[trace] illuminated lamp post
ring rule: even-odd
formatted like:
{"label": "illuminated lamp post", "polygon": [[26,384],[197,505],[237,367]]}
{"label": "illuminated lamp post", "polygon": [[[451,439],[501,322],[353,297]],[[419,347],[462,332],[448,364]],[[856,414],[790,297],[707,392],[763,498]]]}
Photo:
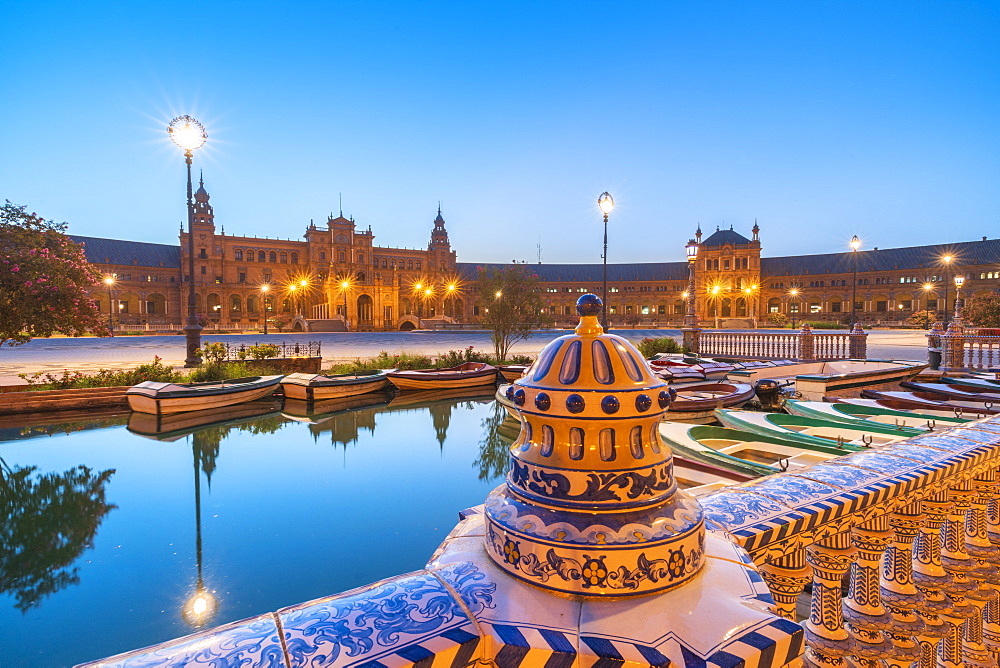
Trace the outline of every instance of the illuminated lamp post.
{"label": "illuminated lamp post", "polygon": [[603,297],[602,326],[606,331],[608,328],[608,319],[607,315],[609,310],[608,301],[607,278],[607,226],[609,213],[612,211],[615,205],[612,197],[608,192],[604,192],[599,197],[597,201],[599,207],[603,215],[604,226],[603,249],[602,259],[603,263]]}
{"label": "illuminated lamp post", "polygon": [[426,306],[427,301],[433,297],[433,289],[428,287],[429,288],[425,288],[423,295],[424,305],[424,310],[428,310],[428,317],[431,317],[436,314],[430,313],[430,310]]}
{"label": "illuminated lamp post", "polygon": [[961,324],[961,290],[965,281],[965,276],[961,275],[955,275],[954,280],[956,287],[956,293],[953,320],[956,324]]}
{"label": "illuminated lamp post", "polygon": [[794,330],[796,323],[796,316],[798,313],[798,309],[801,302],[798,298],[799,292],[798,288],[791,288],[789,291],[789,295],[796,298],[796,308],[793,312],[789,303],[789,310],[792,315],[792,321],[791,326]]}
{"label": "illuminated lamp post", "polygon": [[114,337],[112,304],[112,288],[115,283],[115,279],[111,276],[104,277],[104,283],[107,285],[109,302],[108,309],[108,325],[110,336]]}
{"label": "illuminated lamp post", "polygon": [[850,325],[852,329],[856,321],[856,299],[858,254],[857,253],[861,244],[861,240],[855,234],[850,243],[850,247],[852,248],[853,262],[852,289],[851,314],[851,321]]}
{"label": "illuminated lamp post", "polygon": [[188,259],[188,287],[187,322],[184,328],[186,339],[186,352],[185,367],[195,367],[201,365],[201,358],[196,354],[201,345],[201,336],[202,328],[198,321],[196,310],[195,286],[194,237],[193,229],[194,209],[192,198],[192,179],[191,174],[192,152],[205,144],[208,136],[203,125],[191,116],[185,115],[173,118],[167,129],[169,137],[176,145],[184,150],[185,162],[187,170]]}
{"label": "illuminated lamp post", "polygon": [[266,336],[268,334],[267,323],[268,316],[267,309],[267,301],[269,289],[269,284],[265,284],[260,287],[261,295],[261,306],[264,324],[263,334]]}
{"label": "illuminated lamp post", "polygon": [[684,295],[687,301],[686,308],[686,313],[684,319],[684,327],[696,327],[698,323],[697,316],[695,310],[695,277],[694,272],[699,248],[699,244],[693,239],[690,239],[685,248],[689,270],[688,283],[688,288]]}
{"label": "illuminated lamp post", "polygon": [[[934,285],[930,282],[923,284],[922,288],[924,299],[924,310],[926,310],[928,299],[929,301],[929,292],[934,289]],[[928,326],[930,326],[930,322],[928,322]],[[918,308],[917,311],[922,310]]]}
{"label": "illuminated lamp post", "polygon": [[344,300],[343,312],[345,324],[345,328],[347,327],[348,319],[348,293],[351,286],[351,282],[345,279],[341,281],[340,286],[343,294]]}
{"label": "illuminated lamp post", "polygon": [[294,315],[298,315],[298,301],[296,297],[296,293],[298,286],[294,283],[292,283],[287,286],[287,290],[290,296],[292,303],[291,305]]}
{"label": "illuminated lamp post", "polygon": [[714,319],[714,325],[715,329],[718,329],[719,312],[718,296],[721,290],[720,286],[717,284],[710,287],[710,293],[712,296],[712,315]]}
{"label": "illuminated lamp post", "polygon": [[756,285],[751,285],[744,289],[744,293],[746,296],[746,300],[750,308],[750,315],[754,328],[756,328],[756,309],[753,294],[757,287]]}
{"label": "illuminated lamp post", "polygon": [[948,294],[949,282],[947,274],[949,268],[954,259],[954,257],[950,255],[946,255],[941,258],[942,264],[946,267],[945,271],[944,282],[945,291],[944,294],[943,319],[945,320],[944,324],[946,327],[949,313],[948,306]]}

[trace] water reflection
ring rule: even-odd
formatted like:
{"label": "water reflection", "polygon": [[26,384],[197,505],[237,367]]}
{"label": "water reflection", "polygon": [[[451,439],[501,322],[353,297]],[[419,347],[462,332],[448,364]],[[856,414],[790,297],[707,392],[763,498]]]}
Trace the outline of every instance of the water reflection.
{"label": "water reflection", "polygon": [[[262,433],[257,430],[262,418],[272,418],[278,415],[280,407],[280,401],[273,399],[262,399],[241,404],[214,409],[163,415],[134,412],[128,416],[128,431],[155,440],[172,442],[189,435],[214,430],[216,436],[205,436],[220,441],[233,429],[249,430],[253,433]],[[271,433],[282,425],[284,420],[278,419],[265,433]]]}
{"label": "water reflection", "polygon": [[203,626],[213,617],[217,607],[217,600],[214,593],[205,586],[203,576],[203,552],[201,510],[201,472],[205,474],[207,482],[211,486],[211,476],[215,469],[222,436],[216,437],[219,428],[202,430],[210,433],[206,435],[197,431],[192,438],[192,456],[194,467],[194,480],[197,576],[194,593],[188,598],[182,609],[182,616],[187,623],[196,628]]}
{"label": "water reflection", "polygon": [[117,506],[105,502],[106,485],[115,472],[113,468],[95,474],[87,466],[78,466],[61,473],[37,474],[37,467],[8,466],[0,457],[0,515],[3,519],[0,525],[0,591],[11,593],[16,600],[14,607],[25,612],[40,605],[44,598],[80,581],[77,568],[72,565],[84,551],[93,546],[93,539],[104,517]]}
{"label": "water reflection", "polygon": [[483,437],[479,442],[479,455],[473,465],[478,469],[478,476],[481,481],[488,481],[501,477],[506,473],[509,460],[510,447],[519,434],[520,426],[519,420],[509,415],[503,405],[498,402],[494,402],[491,414],[481,421]]}
{"label": "water reflection", "polygon": [[40,413],[20,414],[0,416],[0,442],[21,440],[104,428],[125,424],[128,418],[128,412],[120,409],[98,409],[86,411],[59,411],[55,413]]}

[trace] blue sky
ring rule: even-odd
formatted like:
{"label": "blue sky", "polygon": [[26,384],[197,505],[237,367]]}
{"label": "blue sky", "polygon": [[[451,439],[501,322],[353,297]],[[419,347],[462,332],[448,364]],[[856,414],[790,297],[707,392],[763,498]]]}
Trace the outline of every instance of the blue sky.
{"label": "blue sky", "polygon": [[0,66],[4,90],[0,196],[69,224],[71,233],[174,244],[184,215],[184,160],[164,130],[175,115],[192,114],[207,126],[210,141],[195,157],[195,169],[203,168],[218,222],[228,233],[299,239],[310,219],[321,222],[343,196],[344,213],[375,232],[377,245],[426,247],[439,199],[459,261],[537,261],[539,243],[543,262],[600,262],[602,224],[595,198],[606,189],[617,199],[609,230],[609,262],[677,261],[698,222],[707,233],[722,225],[747,234],[757,218],[765,256],[841,251],[854,233],[870,248],[979,239],[1000,235],[1000,4],[969,2],[251,2],[175,4],[20,1],[6,4]]}

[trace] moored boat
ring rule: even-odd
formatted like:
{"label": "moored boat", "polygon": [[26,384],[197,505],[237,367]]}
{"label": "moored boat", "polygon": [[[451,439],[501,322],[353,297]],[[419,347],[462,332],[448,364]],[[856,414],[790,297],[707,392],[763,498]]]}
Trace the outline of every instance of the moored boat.
{"label": "moored boat", "polygon": [[491,365],[477,362],[467,362],[456,366],[442,369],[427,369],[395,371],[386,374],[394,386],[401,390],[424,390],[475,387],[495,384],[497,375],[497,368]]}
{"label": "moored boat", "polygon": [[153,414],[133,411],[128,417],[127,430],[132,433],[155,440],[169,442],[178,440],[206,427],[230,426],[277,415],[281,404],[277,398],[270,397],[214,409],[167,414]]}
{"label": "moored boat", "polygon": [[859,449],[855,447],[840,448],[833,445],[799,441],[723,427],[663,421],[659,426],[660,435],[668,444],[673,452],[742,472],[764,475],[807,467]]}
{"label": "moored boat", "polygon": [[508,382],[512,382],[518,379],[522,376],[529,366],[530,365],[502,365],[497,367],[498,372],[503,381]]}
{"label": "moored boat", "polygon": [[316,401],[346,397],[382,390],[389,385],[389,379],[384,370],[369,370],[351,374],[328,375],[297,373],[286,375],[280,382],[285,396],[291,399],[310,401]]}
{"label": "moored boat", "polygon": [[125,392],[130,408],[134,411],[158,415],[219,408],[255,400],[273,394],[283,376],[279,375],[250,377],[221,381],[216,381],[182,384],[148,381],[135,385]]}
{"label": "moored boat", "polygon": [[825,395],[853,395],[861,388],[887,387],[917,374],[928,366],[927,362],[901,360],[847,359],[842,360],[799,363],[733,371],[728,376],[729,380],[753,383],[760,379],[793,380],[796,391],[808,400],[822,400]]}
{"label": "moored boat", "polygon": [[942,377],[940,382],[951,385],[955,385],[961,389],[968,391],[979,391],[1000,393],[1000,381],[973,377]]}
{"label": "moored boat", "polygon": [[920,391],[887,391],[863,390],[861,394],[862,398],[878,400],[879,403],[903,410],[916,409],[926,413],[926,409],[948,411],[959,417],[965,414],[981,417],[988,415],[1000,414],[1000,407],[989,405],[982,401],[968,401],[957,399],[950,399],[946,396],[930,392]]}
{"label": "moored boat", "polygon": [[742,406],[754,397],[754,389],[747,383],[701,383],[672,387],[676,394],[664,416],[665,420],[685,422],[714,422],[714,411],[718,408],[734,408]]}
{"label": "moored boat", "polygon": [[672,457],[674,479],[680,489],[684,489],[693,496],[699,496],[713,492],[725,487],[754,479],[758,475],[725,468],[721,466],[680,456],[674,453]]}
{"label": "moored boat", "polygon": [[821,402],[794,400],[787,400],[783,408],[789,413],[804,417],[864,424],[878,424],[928,430],[944,425],[961,424],[969,420],[952,416],[932,415],[877,406],[860,405],[840,402]]}
{"label": "moored boat", "polygon": [[876,424],[851,424],[843,422],[805,417],[780,413],[766,413],[723,409],[716,411],[716,416],[723,425],[735,429],[809,443],[842,446],[846,449],[882,445],[924,434],[926,430],[903,427],[898,428]]}
{"label": "moored boat", "polygon": [[933,383],[901,382],[900,386],[910,391],[936,394],[948,399],[956,399],[969,402],[995,403],[1000,406],[1000,387],[990,391],[977,388],[961,387],[946,383]]}

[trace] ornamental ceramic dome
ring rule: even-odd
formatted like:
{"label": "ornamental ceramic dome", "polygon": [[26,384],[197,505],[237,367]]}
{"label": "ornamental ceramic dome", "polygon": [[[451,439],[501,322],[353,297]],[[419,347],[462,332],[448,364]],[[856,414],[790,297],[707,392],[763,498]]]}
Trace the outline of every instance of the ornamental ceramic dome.
{"label": "ornamental ceramic dome", "polygon": [[658,425],[674,394],[661,379],[654,376],[640,353],[625,338],[605,333],[597,318],[603,302],[589,293],[578,300],[577,309],[582,318],[574,334],[557,338],[544,348],[533,365],[510,387],[509,396],[521,413],[521,432],[512,447],[507,482],[493,491],[485,502],[488,527],[485,546],[492,559],[509,574],[545,588],[587,596],[644,594],[671,588],[693,577],[703,563],[704,524],[700,504],[676,487],[670,451],[659,436]]}

